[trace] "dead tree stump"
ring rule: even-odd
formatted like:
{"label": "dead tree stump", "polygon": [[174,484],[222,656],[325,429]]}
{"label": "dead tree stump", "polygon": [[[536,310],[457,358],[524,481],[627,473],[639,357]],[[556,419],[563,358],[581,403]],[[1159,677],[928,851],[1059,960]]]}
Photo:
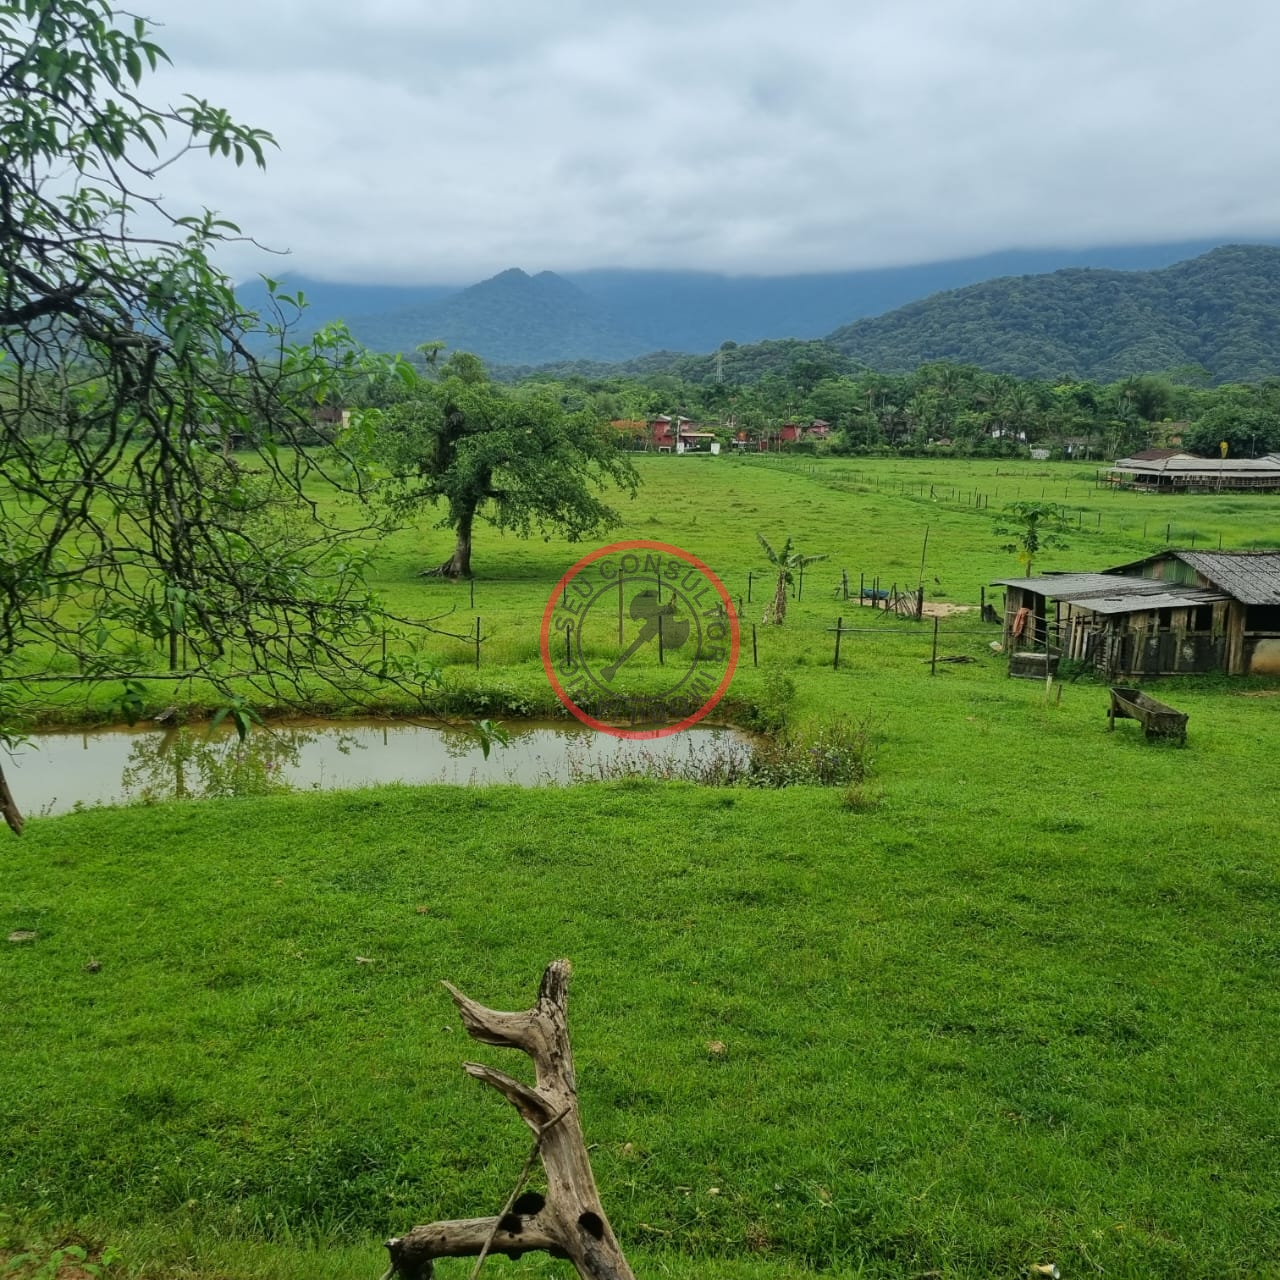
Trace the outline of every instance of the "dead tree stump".
{"label": "dead tree stump", "polygon": [[469,1035],[483,1043],[522,1050],[534,1061],[536,1081],[533,1089],[501,1071],[477,1063],[464,1063],[465,1072],[496,1089],[514,1106],[536,1136],[527,1171],[536,1155],[541,1158],[547,1178],[547,1195],[513,1193],[511,1201],[498,1217],[441,1221],[412,1228],[406,1235],[388,1240],[392,1274],[407,1280],[426,1280],[432,1275],[432,1259],[501,1253],[513,1258],[537,1249],[571,1260],[584,1280],[634,1280],[634,1276],[616,1240],[599,1199],[579,1119],[574,1069],[567,1021],[567,988],[571,965],[564,959],[551,962],[544,973],[536,1006],[524,1012],[498,1012],[478,1004],[445,982]]}

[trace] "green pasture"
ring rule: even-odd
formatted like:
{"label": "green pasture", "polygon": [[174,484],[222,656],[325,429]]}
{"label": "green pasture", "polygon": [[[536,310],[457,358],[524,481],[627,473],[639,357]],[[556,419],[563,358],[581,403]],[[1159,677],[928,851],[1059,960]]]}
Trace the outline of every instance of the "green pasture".
{"label": "green pasture", "polygon": [[[636,460],[642,483],[635,500],[619,499],[622,524],[599,542],[638,538],[673,543],[701,558],[714,570],[741,611],[743,648],[734,695],[752,696],[751,624],[755,623],[758,661],[796,667],[828,665],[833,657],[835,622],[873,630],[844,640],[842,657],[873,679],[881,664],[912,663],[931,652],[931,623],[920,629],[858,604],[858,587],[911,590],[923,584],[927,601],[972,606],[975,611],[939,623],[942,651],[986,655],[992,632],[977,625],[976,607],[992,579],[1021,574],[1022,566],[993,531],[993,515],[1007,502],[1044,495],[1065,505],[1076,522],[1067,547],[1044,554],[1034,569],[1094,569],[1138,559],[1168,545],[1235,548],[1280,544],[1280,503],[1269,495],[1160,497],[1097,487],[1093,466],[900,459],[803,459],[643,456]],[[445,558],[452,535],[425,520],[388,540],[377,565],[376,583],[390,606],[413,616],[437,618],[436,626],[468,639],[441,640],[436,647],[452,689],[469,689],[518,690],[521,698],[540,698],[545,685],[538,660],[539,627],[545,605],[562,573],[595,544],[577,545],[555,538],[520,541],[481,528],[476,540],[474,585],[420,577],[421,570]],[[773,584],[756,533],[777,546],[790,535],[803,553],[829,557],[809,570],[782,630],[759,626]],[[640,673],[657,659],[648,651],[628,668]],[[475,672],[475,620],[481,628],[480,673]]]}
{"label": "green pasture", "polygon": [[[941,621],[939,653],[976,659],[928,671],[932,632],[837,597],[842,569],[914,587],[927,528],[926,599],[976,605],[984,583],[1020,570],[966,492],[1052,484],[1083,514],[1069,548],[1046,555],[1042,568],[1099,568],[1159,549],[1149,512],[1229,547],[1280,541],[1275,499],[1156,498],[1094,490],[1091,467],[996,463],[642,457],[643,487],[613,537],[670,541],[704,558],[736,598],[764,567],[755,531],[831,557],[811,570],[784,628],[758,627],[769,584],[757,575],[727,713],[738,719],[872,720],[875,765],[862,789],[717,789],[635,780],[547,790],[428,788],[247,798],[36,818],[3,849],[0,932],[37,935],[0,951],[7,1031],[0,1085],[0,1250],[110,1241],[139,1276],[376,1278],[385,1264],[380,1241],[413,1223],[497,1211],[524,1161],[528,1134],[507,1106],[459,1071],[464,1058],[524,1066],[464,1038],[439,979],[502,1008],[527,1004],[549,958],[574,960],[571,1013],[584,1121],[604,1204],[639,1276],[743,1280],[838,1277],[1026,1277],[1031,1266],[1057,1262],[1064,1277],[1246,1277],[1280,1275],[1279,1034],[1280,799],[1274,786],[1277,682],[1215,679],[1165,681],[1159,695],[1191,715],[1185,748],[1146,743],[1133,723],[1108,734],[1102,685],[1010,681],[975,611]],[[441,641],[445,708],[462,715],[552,706],[536,650],[542,605],[583,546],[478,534],[475,589],[417,576],[445,555],[448,535],[425,522],[385,542],[377,584],[392,607],[461,632],[480,615],[483,646]],[[489,1260],[484,1276],[567,1275],[565,1263]],[[833,672],[830,625],[856,625]],[[437,1267],[461,1280],[470,1262]]]}
{"label": "green pasture", "polygon": [[[1142,557],[1167,545],[1236,548],[1280,544],[1280,505],[1272,495],[1159,496],[1099,488],[1093,464],[927,459],[862,459],[641,455],[635,461],[642,482],[635,498],[615,494],[622,523],[593,542],[574,544],[555,534],[522,539],[479,525],[475,539],[474,584],[421,576],[452,547],[452,531],[435,527],[431,513],[379,542],[370,578],[387,610],[433,625],[426,652],[443,669],[444,687],[435,696],[436,709],[449,714],[492,711],[531,714],[556,710],[538,658],[542,614],[560,578],[581,556],[608,541],[640,539],[672,543],[701,558],[716,572],[741,612],[744,649],[729,703],[751,698],[753,692],[751,625],[757,624],[755,651],[760,664],[829,665],[836,621],[874,628],[885,635],[845,638],[844,654],[871,667],[928,656],[932,636],[889,635],[902,626],[857,605],[859,585],[910,590],[923,584],[928,601],[976,606],[991,579],[1022,573],[1022,567],[993,531],[993,516],[1006,502],[1043,496],[1066,506],[1076,524],[1067,546],[1038,558],[1035,570],[1099,568]],[[829,557],[809,570],[783,630],[758,626],[772,585],[756,533],[779,545],[790,535],[803,553]],[[101,718],[117,694],[115,688],[44,683],[28,710],[45,721]],[[942,649],[978,656],[992,636],[963,615],[939,623]],[[212,697],[199,682],[153,682],[148,694],[156,710],[179,701],[207,707]],[[644,686],[657,659],[652,645],[627,664],[626,678]],[[362,700],[367,706],[404,707],[404,697],[372,682]],[[357,512],[318,488],[310,494],[341,519],[357,520]],[[307,710],[342,710],[325,687],[317,685]],[[46,669],[50,656],[32,652],[31,666]],[[152,650],[155,671],[165,667],[162,646]],[[479,671],[474,638],[478,624],[481,637]]]}

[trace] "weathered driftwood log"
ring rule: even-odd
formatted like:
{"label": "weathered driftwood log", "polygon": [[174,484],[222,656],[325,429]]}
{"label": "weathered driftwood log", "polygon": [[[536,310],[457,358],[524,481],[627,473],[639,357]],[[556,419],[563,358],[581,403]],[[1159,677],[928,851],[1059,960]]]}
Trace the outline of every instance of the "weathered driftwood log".
{"label": "weathered driftwood log", "polygon": [[392,1273],[406,1280],[425,1280],[432,1275],[432,1259],[501,1253],[513,1257],[538,1249],[570,1260],[585,1280],[634,1280],[634,1276],[616,1240],[599,1199],[579,1119],[575,1078],[567,1021],[568,960],[556,960],[546,968],[535,1007],[523,1012],[498,1012],[478,1004],[445,982],[469,1035],[483,1043],[522,1050],[533,1060],[537,1080],[533,1088],[496,1069],[466,1062],[463,1070],[499,1091],[516,1108],[535,1135],[534,1154],[539,1155],[546,1171],[547,1195],[515,1195],[498,1217],[443,1221],[417,1227],[387,1242]]}

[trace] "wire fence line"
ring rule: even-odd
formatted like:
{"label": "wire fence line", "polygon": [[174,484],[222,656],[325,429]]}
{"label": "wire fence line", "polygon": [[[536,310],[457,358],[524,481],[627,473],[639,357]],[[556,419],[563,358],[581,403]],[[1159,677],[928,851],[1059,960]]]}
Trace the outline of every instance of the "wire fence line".
{"label": "wire fence line", "polygon": [[[844,571],[836,578],[824,573],[816,583],[812,573],[806,582],[797,575],[788,598],[804,607],[789,609],[782,625],[765,624],[763,615],[775,589],[776,576],[752,571],[730,577],[730,583],[742,590],[729,593],[739,629],[739,667],[756,667],[773,660],[848,669],[873,647],[880,660],[956,661],[961,655],[945,652],[952,647],[967,655],[981,654],[1000,633],[1004,616],[986,601],[986,587],[978,587],[979,604],[926,602],[923,587],[904,588],[880,576]],[[543,619],[562,584],[545,580],[492,578],[446,585],[440,595],[455,594],[455,606],[470,629],[443,642],[441,653],[452,664],[503,665],[531,658],[540,645]],[[634,628],[621,604],[627,588],[624,578],[618,593],[617,632],[606,641],[623,649]],[[639,574],[633,582],[640,588],[647,580]]]}

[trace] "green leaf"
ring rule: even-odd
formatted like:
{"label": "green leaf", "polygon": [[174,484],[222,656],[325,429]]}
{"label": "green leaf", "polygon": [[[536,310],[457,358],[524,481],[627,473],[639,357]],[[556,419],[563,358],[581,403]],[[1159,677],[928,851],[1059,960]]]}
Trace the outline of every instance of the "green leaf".
{"label": "green leaf", "polygon": [[481,748],[484,760],[489,758],[492,746],[496,744],[506,748],[510,742],[510,734],[505,728],[488,719],[473,723]]}

